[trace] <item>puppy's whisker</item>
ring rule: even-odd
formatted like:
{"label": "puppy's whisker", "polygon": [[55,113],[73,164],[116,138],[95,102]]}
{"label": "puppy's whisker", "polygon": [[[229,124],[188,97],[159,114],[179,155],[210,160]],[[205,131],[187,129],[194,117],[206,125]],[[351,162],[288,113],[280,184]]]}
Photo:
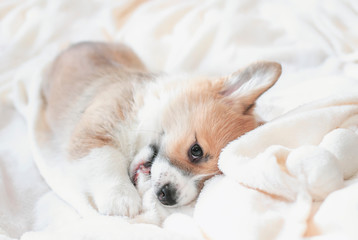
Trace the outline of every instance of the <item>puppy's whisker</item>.
{"label": "puppy's whisker", "polygon": [[[187,183],[180,188],[179,187],[178,191],[182,191],[185,187],[189,185],[190,181],[198,181],[206,177],[210,177],[215,175],[221,172],[219,171],[215,171],[217,172],[206,174],[202,174],[194,176],[187,181]],[[185,197],[182,195],[180,195],[179,199],[178,197],[178,202],[179,202]]]}
{"label": "puppy's whisker", "polygon": [[[215,171],[217,172],[206,174],[202,174],[194,176],[187,181],[185,185],[184,185],[180,188],[178,190],[179,192],[183,191],[183,190],[186,186],[190,185],[190,181],[199,181],[204,178],[206,177],[210,177],[215,175],[221,172],[219,171]],[[185,196],[181,195],[180,196],[177,201],[180,202],[181,202],[184,197]]]}
{"label": "puppy's whisker", "polygon": [[191,180],[194,181],[198,181],[206,177],[210,177],[215,175],[221,172],[219,171],[215,171],[217,172],[206,174],[200,174],[192,177]]}

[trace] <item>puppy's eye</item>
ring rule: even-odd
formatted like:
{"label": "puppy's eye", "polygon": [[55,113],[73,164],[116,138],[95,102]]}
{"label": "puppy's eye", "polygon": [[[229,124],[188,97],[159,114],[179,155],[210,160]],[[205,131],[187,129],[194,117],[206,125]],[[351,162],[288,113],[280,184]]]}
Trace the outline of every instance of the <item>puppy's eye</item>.
{"label": "puppy's eye", "polygon": [[201,148],[198,144],[194,144],[191,148],[191,154],[195,157],[202,157],[203,153],[202,149]]}
{"label": "puppy's eye", "polygon": [[196,144],[192,145],[189,151],[189,159],[193,162],[198,162],[203,156],[203,151],[199,144],[195,143]]}

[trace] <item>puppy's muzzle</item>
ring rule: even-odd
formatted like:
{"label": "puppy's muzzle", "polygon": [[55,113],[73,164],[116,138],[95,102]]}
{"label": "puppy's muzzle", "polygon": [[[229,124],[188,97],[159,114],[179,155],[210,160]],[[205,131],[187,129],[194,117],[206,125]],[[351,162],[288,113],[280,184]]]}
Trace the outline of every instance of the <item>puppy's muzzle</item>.
{"label": "puppy's muzzle", "polygon": [[166,184],[160,188],[157,192],[156,194],[159,201],[164,205],[168,206],[172,206],[176,204],[177,202],[177,196],[176,189],[170,184]]}

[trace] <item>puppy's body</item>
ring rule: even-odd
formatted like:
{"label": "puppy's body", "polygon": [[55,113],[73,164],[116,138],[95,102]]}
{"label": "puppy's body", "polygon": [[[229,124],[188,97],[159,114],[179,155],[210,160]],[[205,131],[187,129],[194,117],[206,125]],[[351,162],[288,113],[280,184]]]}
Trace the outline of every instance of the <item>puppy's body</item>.
{"label": "puppy's body", "polygon": [[71,47],[59,56],[54,62],[48,72],[44,86],[45,109],[44,118],[48,126],[45,136],[50,152],[57,153],[55,159],[48,159],[41,165],[42,172],[49,185],[63,198],[83,214],[96,210],[102,214],[136,216],[141,210],[142,205],[141,198],[146,190],[161,207],[177,207],[190,204],[195,200],[205,180],[219,172],[217,163],[221,149],[229,142],[258,126],[258,122],[252,114],[252,109],[257,98],[275,83],[282,71],[277,63],[258,63],[228,77],[210,79],[206,78],[197,78],[158,76],[146,72],[145,67],[134,53],[123,45],[96,43],[82,43]]}

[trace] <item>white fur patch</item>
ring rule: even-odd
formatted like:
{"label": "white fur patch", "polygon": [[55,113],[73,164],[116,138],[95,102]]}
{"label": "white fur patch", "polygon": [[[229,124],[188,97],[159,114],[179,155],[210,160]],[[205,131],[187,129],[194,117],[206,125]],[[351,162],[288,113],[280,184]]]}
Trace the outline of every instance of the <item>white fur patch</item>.
{"label": "white fur patch", "polygon": [[151,173],[152,177],[152,186],[155,193],[163,186],[168,183],[175,187],[177,196],[177,204],[173,206],[179,205],[179,206],[188,204],[194,200],[197,196],[198,192],[197,186],[194,178],[191,176],[185,174],[180,170],[174,166],[170,164],[169,160],[163,157],[158,157],[153,164]]}

